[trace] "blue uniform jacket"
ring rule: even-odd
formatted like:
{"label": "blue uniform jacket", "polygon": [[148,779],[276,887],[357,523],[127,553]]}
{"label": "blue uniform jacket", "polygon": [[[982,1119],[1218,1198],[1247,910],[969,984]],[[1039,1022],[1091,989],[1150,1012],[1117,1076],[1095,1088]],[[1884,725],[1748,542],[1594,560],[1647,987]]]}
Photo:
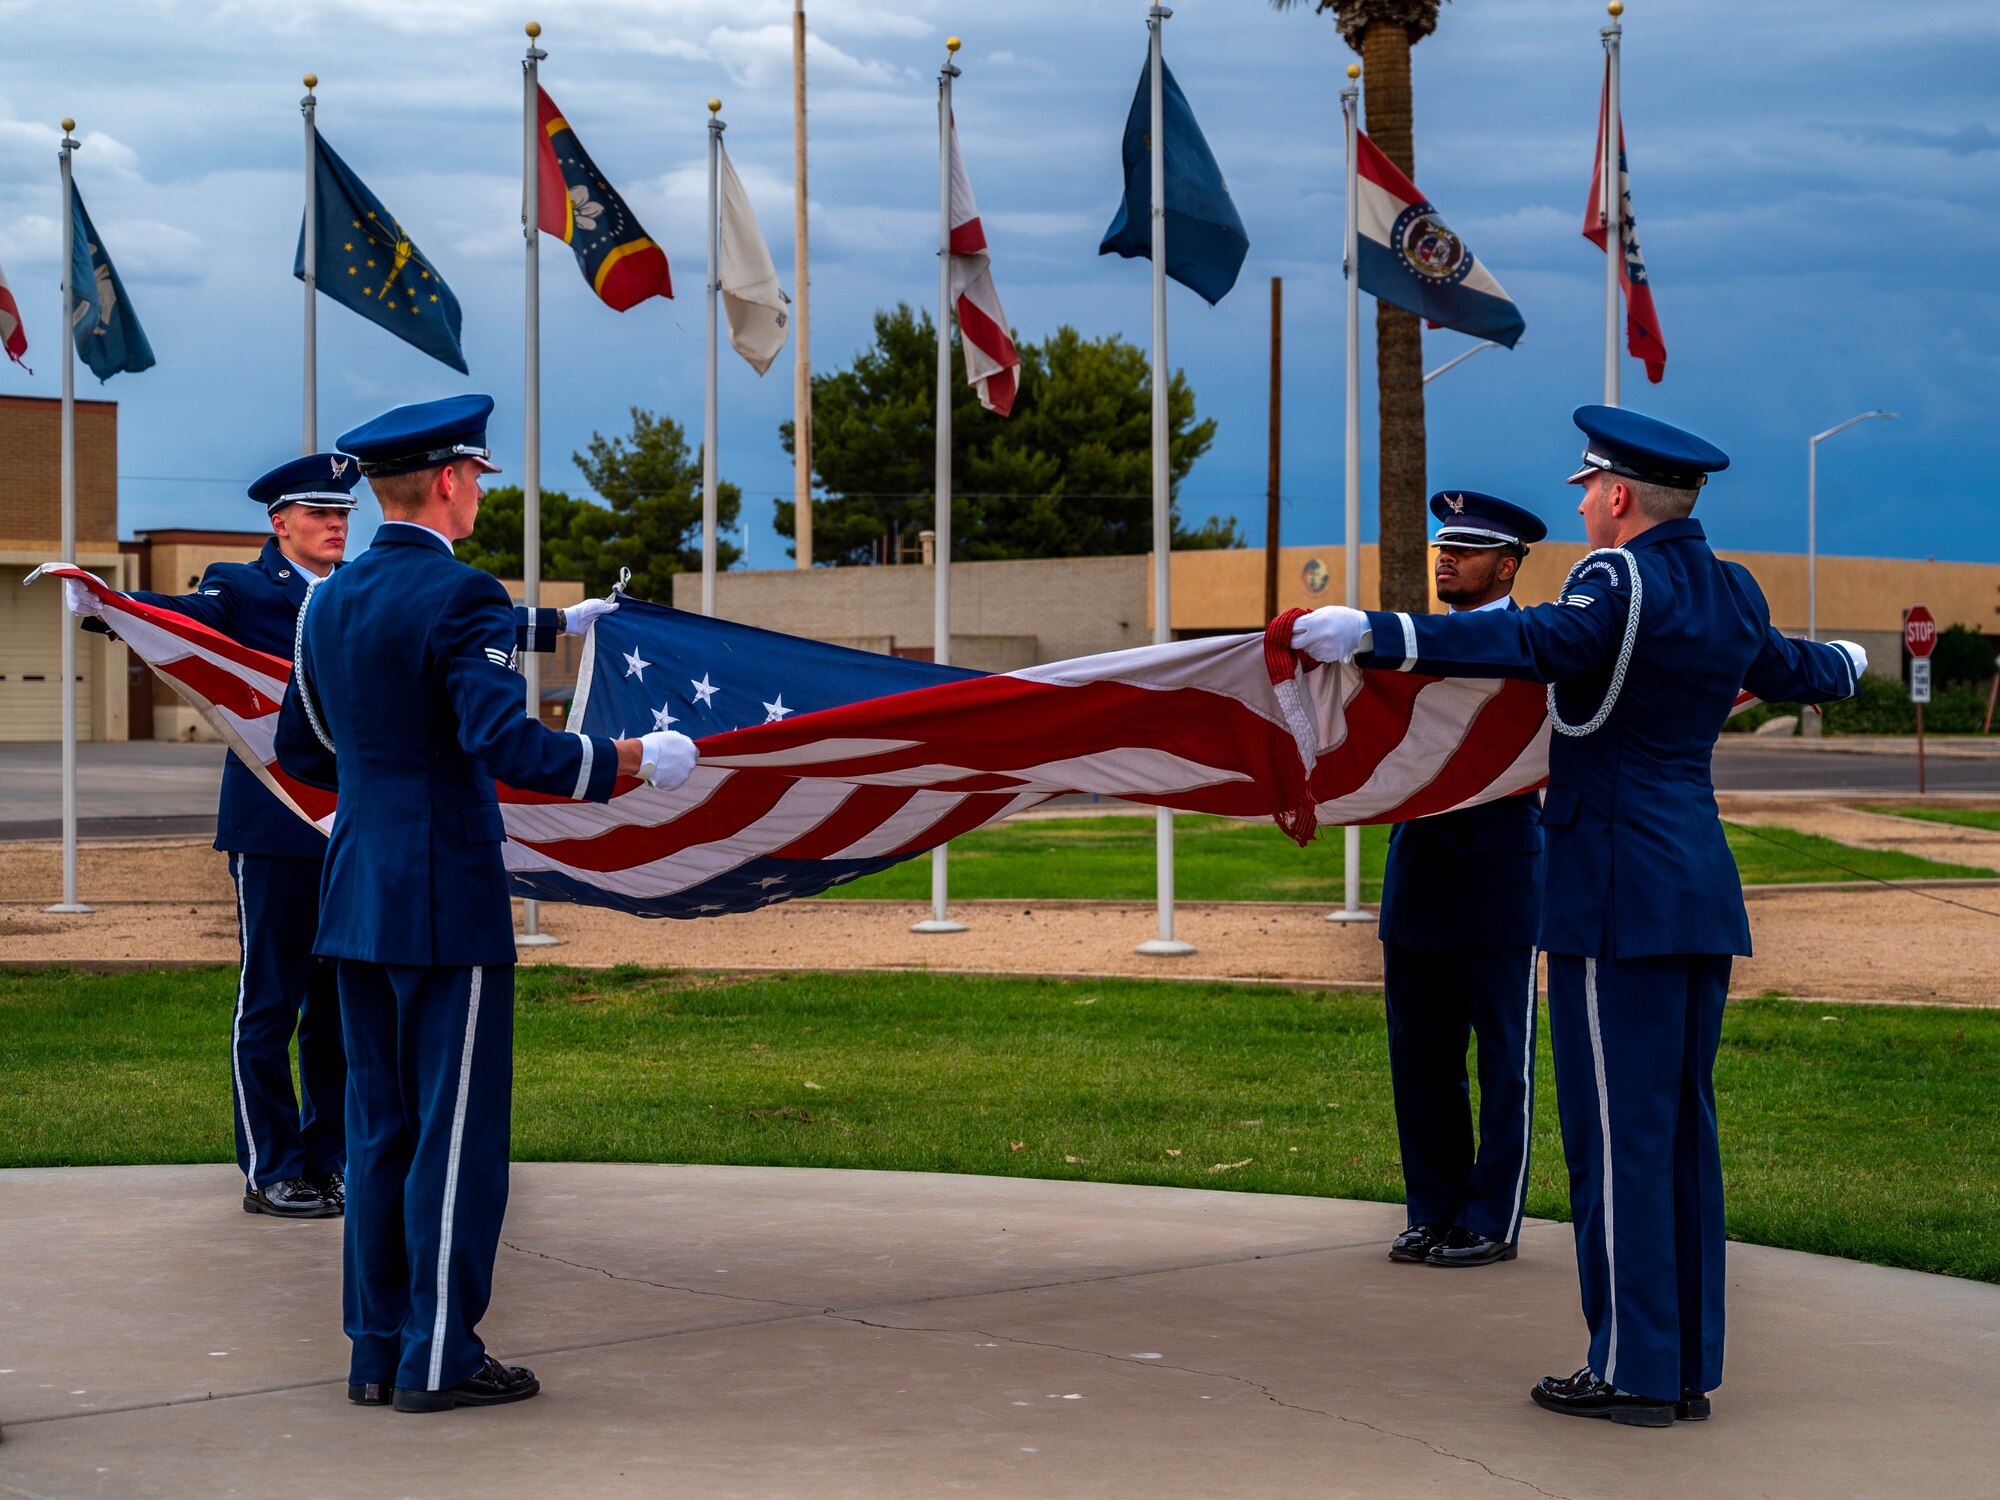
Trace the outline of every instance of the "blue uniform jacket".
{"label": "blue uniform jacket", "polygon": [[1539,793],[1531,792],[1399,824],[1392,827],[1383,882],[1378,935],[1385,944],[1426,949],[1525,948],[1537,944],[1542,911],[1544,853]]}
{"label": "blue uniform jacket", "polygon": [[[194,594],[180,595],[135,590],[126,597],[185,615],[253,649],[292,660],[297,612],[306,595],[309,578],[282,553],[275,537],[266,540],[258,557],[250,563],[213,562],[205,571]],[[233,752],[225,759],[217,817],[216,850],[255,855],[320,859],[326,854],[327,838],[286,807]],[[556,611],[516,609],[517,645],[539,652],[552,652],[557,634]]]}
{"label": "blue uniform jacket", "polygon": [[[419,527],[387,522],[366,551],[316,590],[304,616],[298,660],[282,707],[277,737],[278,760],[291,775],[340,793],[322,885],[318,954],[407,966],[462,967],[513,963],[515,955],[496,778],[522,790],[597,802],[609,801],[616,777],[616,749],[611,739],[549,730],[523,713],[520,678],[509,666],[520,628],[505,591],[493,577],[457,561],[445,543]],[[304,687],[319,718],[315,727],[300,696]]]}
{"label": "blue uniform jacket", "polygon": [[[1712,747],[1741,687],[1768,701],[1821,702],[1851,696],[1857,687],[1853,663],[1839,648],[1784,638],[1770,626],[1766,601],[1747,569],[1714,557],[1699,522],[1689,518],[1657,524],[1625,546],[1638,571],[1639,626],[1617,702],[1598,731],[1579,738],[1553,734],[1543,819],[1549,849],[1540,946],[1552,953],[1623,959],[1674,954],[1749,954],[1749,932],[1739,878],[1720,825],[1711,779]],[[1611,685],[1636,588],[1624,557],[1599,551],[1582,563],[1558,602],[1517,610],[1416,617],[1369,611],[1374,650],[1365,665],[1443,675],[1522,678],[1552,682],[1562,719],[1578,726],[1595,717]]]}

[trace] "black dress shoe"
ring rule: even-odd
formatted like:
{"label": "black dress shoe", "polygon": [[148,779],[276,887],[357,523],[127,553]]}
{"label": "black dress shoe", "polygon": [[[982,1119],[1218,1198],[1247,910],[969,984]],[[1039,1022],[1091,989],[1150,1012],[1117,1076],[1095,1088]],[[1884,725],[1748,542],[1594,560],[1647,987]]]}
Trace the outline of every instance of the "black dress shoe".
{"label": "black dress shoe", "polygon": [[307,1183],[324,1198],[335,1206],[337,1211],[344,1211],[344,1174],[339,1171],[325,1172],[309,1172],[304,1176]]}
{"label": "black dress shoe", "polygon": [[1678,1421],[1706,1421],[1711,1416],[1711,1402],[1707,1393],[1691,1388],[1684,1388],[1679,1399],[1675,1404],[1675,1416]]}
{"label": "black dress shoe", "polygon": [[443,1390],[421,1391],[398,1388],[393,1393],[393,1407],[400,1412],[431,1412],[449,1410],[460,1405],[497,1405],[525,1399],[539,1393],[539,1382],[530,1369],[503,1365],[488,1354],[480,1370],[466,1380]]}
{"label": "black dress shoe", "polygon": [[1426,1265],[1455,1267],[1481,1266],[1517,1259],[1517,1245],[1491,1239],[1470,1230],[1456,1227],[1431,1248],[1425,1258]]}
{"label": "black dress shoe", "polygon": [[341,1215],[342,1207],[324,1197],[303,1176],[278,1182],[264,1188],[249,1186],[244,1194],[243,1206],[245,1213],[264,1214],[289,1218],[321,1218]]}
{"label": "black dress shoe", "polygon": [[1432,1248],[1443,1240],[1447,1232],[1447,1226],[1422,1224],[1408,1226],[1394,1241],[1389,1252],[1389,1260],[1401,1263],[1422,1263]]}
{"label": "black dress shoe", "polygon": [[1544,1377],[1530,1393],[1534,1402],[1545,1409],[1572,1416],[1607,1419],[1618,1424],[1658,1428],[1672,1426],[1676,1416],[1676,1403],[1622,1392],[1583,1368],[1570,1377]]}
{"label": "black dress shoe", "polygon": [[348,1398],[353,1403],[368,1406],[383,1406],[391,1404],[396,1392],[394,1387],[385,1383],[368,1382],[361,1384],[350,1383],[347,1388]]}

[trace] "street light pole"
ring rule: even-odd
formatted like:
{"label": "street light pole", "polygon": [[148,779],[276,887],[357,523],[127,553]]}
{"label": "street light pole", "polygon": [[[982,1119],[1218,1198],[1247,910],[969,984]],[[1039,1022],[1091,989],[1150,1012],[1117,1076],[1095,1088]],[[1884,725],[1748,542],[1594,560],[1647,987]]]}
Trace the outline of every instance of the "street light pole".
{"label": "street light pole", "polygon": [[1422,383],[1426,385],[1433,380],[1488,348],[1501,347],[1493,341],[1484,341],[1457,355],[1443,364],[1423,375]]}
{"label": "street light pole", "polygon": [[1865,420],[1874,419],[1894,420],[1898,413],[1880,410],[1870,410],[1857,415],[1812,437],[1808,443],[1808,639],[1817,641],[1816,602],[1816,570],[1817,552],[1816,529],[1816,475],[1817,447],[1819,443]]}

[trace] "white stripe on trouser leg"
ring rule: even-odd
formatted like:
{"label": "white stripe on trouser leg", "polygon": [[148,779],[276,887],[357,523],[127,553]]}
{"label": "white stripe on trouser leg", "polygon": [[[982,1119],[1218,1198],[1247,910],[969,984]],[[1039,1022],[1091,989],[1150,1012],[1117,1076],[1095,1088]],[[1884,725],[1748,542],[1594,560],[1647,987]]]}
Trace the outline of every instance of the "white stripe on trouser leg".
{"label": "white stripe on trouser leg", "polygon": [[1524,1213],[1525,1183],[1531,1140],[1533,1109],[1533,1070],[1534,1066],[1537,993],[1537,972],[1538,950],[1531,946],[1526,1007],[1526,1036],[1524,1044],[1522,1079],[1524,1084],[1521,1163],[1506,1238],[1509,1244],[1517,1242]]}
{"label": "white stripe on trouser leg", "polygon": [[1605,1061],[1599,1016],[1595,958],[1585,958],[1585,994],[1588,1028],[1592,1049],[1595,1085],[1601,1131],[1601,1184],[1603,1233],[1609,1308],[1609,1320],[1605,1367],[1601,1377],[1607,1384],[1616,1385],[1615,1364],[1617,1353],[1617,1297],[1616,1286],[1612,1148]]}
{"label": "white stripe on trouser leg", "polygon": [[257,1147],[251,1125],[240,1062],[240,1034],[247,995],[248,945],[247,911],[242,887],[241,854],[233,853],[229,857],[229,865],[236,888],[241,959],[239,971],[239,986],[231,1036],[231,1064],[238,1110],[246,1144],[248,1164],[246,1175],[247,1188],[256,1187]]}
{"label": "white stripe on trouser leg", "polygon": [[427,1390],[439,1390],[450,1294],[449,1263],[452,1246],[455,1202],[476,1029],[484,968],[475,966],[471,971],[466,1027],[451,1132],[442,1204],[440,1239],[436,1277],[437,1310],[435,1315]]}

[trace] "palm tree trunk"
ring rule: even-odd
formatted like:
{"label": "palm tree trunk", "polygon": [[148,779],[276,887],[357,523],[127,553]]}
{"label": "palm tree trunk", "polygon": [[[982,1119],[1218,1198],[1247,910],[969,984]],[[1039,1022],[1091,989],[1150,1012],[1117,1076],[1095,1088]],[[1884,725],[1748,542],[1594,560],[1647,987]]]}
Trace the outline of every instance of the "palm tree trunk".
{"label": "palm tree trunk", "polygon": [[[1431,589],[1426,522],[1427,460],[1420,321],[1416,314],[1376,301],[1379,441],[1378,503],[1379,517],[1380,609],[1414,613],[1429,612]],[[1411,179],[1415,180],[1410,36],[1405,26],[1380,23],[1369,25],[1362,35],[1367,131],[1374,144]]]}

